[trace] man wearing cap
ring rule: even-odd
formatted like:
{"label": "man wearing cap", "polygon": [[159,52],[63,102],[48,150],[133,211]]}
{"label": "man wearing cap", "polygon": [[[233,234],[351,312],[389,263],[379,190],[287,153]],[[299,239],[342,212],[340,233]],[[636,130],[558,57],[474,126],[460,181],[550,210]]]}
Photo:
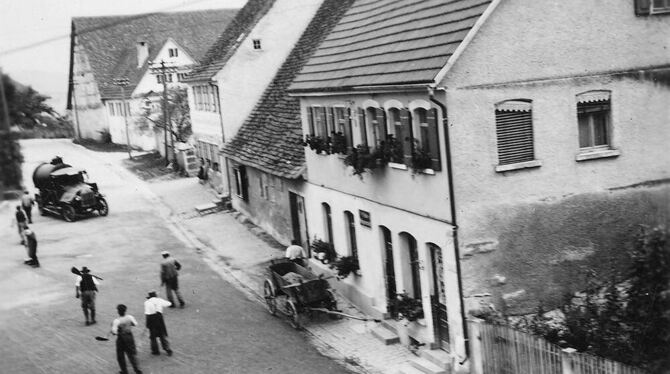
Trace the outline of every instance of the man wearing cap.
{"label": "man wearing cap", "polygon": [[119,374],[128,374],[127,370],[125,356],[127,355],[130,362],[136,374],[142,374],[142,372],[139,368],[136,356],[137,352],[132,331],[132,327],[137,325],[136,319],[131,315],[126,314],[127,306],[120,304],[116,306],[119,317],[113,320],[110,333],[117,336],[116,345],[116,350],[117,360],[121,370]]}
{"label": "man wearing cap", "polygon": [[161,254],[163,258],[161,265],[161,285],[165,285],[166,289],[166,296],[171,305],[171,309],[175,306],[172,292],[173,290],[176,295],[182,309],[184,307],[185,303],[179,291],[178,280],[178,272],[181,268],[180,263],[176,261],[176,259],[170,257],[169,251],[163,251]]}
{"label": "man wearing cap", "polygon": [[162,312],[164,307],[168,307],[172,305],[172,303],[157,296],[155,291],[150,291],[148,295],[147,299],[144,303],[144,308],[146,320],[146,327],[149,331],[149,335],[152,354],[155,355],[160,355],[157,339],[159,339],[162,347],[166,352],[168,356],[172,356],[172,351],[166,336],[168,336]]}
{"label": "man wearing cap", "polygon": [[24,211],[28,221],[28,223],[32,224],[32,214],[31,216],[32,207],[35,203],[28,190],[25,190],[24,193],[21,198],[21,204],[23,211]]}
{"label": "man wearing cap", "polygon": [[12,222],[12,227],[14,223],[17,225],[18,233],[20,235],[21,239],[21,245],[25,244],[25,240],[24,231],[27,227],[27,218],[25,213],[22,209],[20,205],[17,205],[16,208],[15,217],[13,221]]}
{"label": "man wearing cap", "polygon": [[[98,282],[94,277],[89,274],[90,270],[85,266],[81,270],[81,275],[77,277],[75,285],[76,289],[76,298],[81,298],[81,305],[86,321],[87,326],[96,323],[95,314],[95,303]],[[90,312],[90,322],[89,319],[89,310]]]}

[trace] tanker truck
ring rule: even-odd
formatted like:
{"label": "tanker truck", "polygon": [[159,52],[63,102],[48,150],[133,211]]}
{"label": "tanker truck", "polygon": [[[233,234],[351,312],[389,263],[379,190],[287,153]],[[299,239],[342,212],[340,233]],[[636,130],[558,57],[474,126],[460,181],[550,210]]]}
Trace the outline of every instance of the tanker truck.
{"label": "tanker truck", "polygon": [[98,190],[97,183],[88,182],[87,172],[64,163],[61,157],[56,157],[49,163],[41,163],[33,172],[33,180],[35,187],[40,191],[35,197],[40,214],[45,215],[49,213],[62,216],[65,221],[73,223],[79,216],[88,215],[96,211],[101,216],[106,216],[109,211],[108,205],[102,194]]}

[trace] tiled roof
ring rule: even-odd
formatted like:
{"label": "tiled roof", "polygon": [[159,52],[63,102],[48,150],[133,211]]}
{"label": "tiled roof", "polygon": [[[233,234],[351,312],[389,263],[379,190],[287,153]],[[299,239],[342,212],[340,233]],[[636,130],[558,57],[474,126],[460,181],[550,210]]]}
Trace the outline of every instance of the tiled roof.
{"label": "tiled roof", "polygon": [[304,148],[301,144],[303,139],[301,124],[299,99],[288,95],[287,90],[294,78],[328,33],[353,2],[353,0],[325,0],[268,87],[252,112],[234,138],[223,147],[223,153],[232,159],[241,163],[280,177],[295,179],[300,177],[305,168]]}
{"label": "tiled roof", "polygon": [[[148,61],[152,60],[170,37],[196,60],[202,59],[208,49],[235,16],[237,9],[220,9],[169,13],[154,13],[130,16],[84,17],[73,18],[72,31],[86,51],[93,73],[103,99],[120,97],[119,89],[111,83],[114,78],[124,77],[130,79],[130,85],[126,88],[126,93],[131,93],[148,68]],[[146,41],[149,47],[149,57],[141,67],[137,68],[137,49],[135,44],[139,41]],[[72,78],[72,69],[69,74]]]}
{"label": "tiled roof", "polygon": [[491,0],[357,0],[331,32],[300,73],[291,87],[291,91],[322,91],[345,90],[353,87],[432,83],[439,72],[489,5]]}
{"label": "tiled roof", "polygon": [[242,40],[253,28],[256,24],[267,12],[274,5],[275,0],[248,0],[246,4],[239,11],[214,44],[209,49],[200,63],[189,75],[186,81],[199,81],[208,80],[214,76],[224,65],[237,48]]}

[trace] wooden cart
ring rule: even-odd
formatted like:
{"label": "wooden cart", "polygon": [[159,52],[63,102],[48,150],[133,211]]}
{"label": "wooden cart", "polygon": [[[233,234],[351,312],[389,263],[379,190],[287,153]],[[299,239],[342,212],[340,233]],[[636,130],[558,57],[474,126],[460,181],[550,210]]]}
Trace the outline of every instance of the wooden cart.
{"label": "wooden cart", "polygon": [[[324,275],[316,275],[306,268],[287,259],[272,260],[268,270],[268,277],[264,282],[264,296],[268,310],[272,315],[276,315],[278,310],[287,316],[293,328],[301,328],[301,315],[317,311],[328,313],[332,318],[338,314],[336,299]],[[284,310],[278,308],[283,302]]]}

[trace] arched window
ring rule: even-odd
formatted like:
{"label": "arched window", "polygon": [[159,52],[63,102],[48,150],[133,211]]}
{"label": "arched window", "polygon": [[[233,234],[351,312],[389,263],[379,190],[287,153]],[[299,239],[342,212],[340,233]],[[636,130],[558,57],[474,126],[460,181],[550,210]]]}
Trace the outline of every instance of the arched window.
{"label": "arched window", "polygon": [[357,245],[356,234],[356,230],[354,216],[350,211],[345,211],[344,214],[345,221],[349,242],[349,248],[351,256],[357,259],[358,258]]}
{"label": "arched window", "polygon": [[327,236],[325,239],[326,242],[333,243],[332,226],[332,222],[331,209],[328,203],[323,202],[325,203],[322,203],[322,207],[324,218],[325,231]]}

